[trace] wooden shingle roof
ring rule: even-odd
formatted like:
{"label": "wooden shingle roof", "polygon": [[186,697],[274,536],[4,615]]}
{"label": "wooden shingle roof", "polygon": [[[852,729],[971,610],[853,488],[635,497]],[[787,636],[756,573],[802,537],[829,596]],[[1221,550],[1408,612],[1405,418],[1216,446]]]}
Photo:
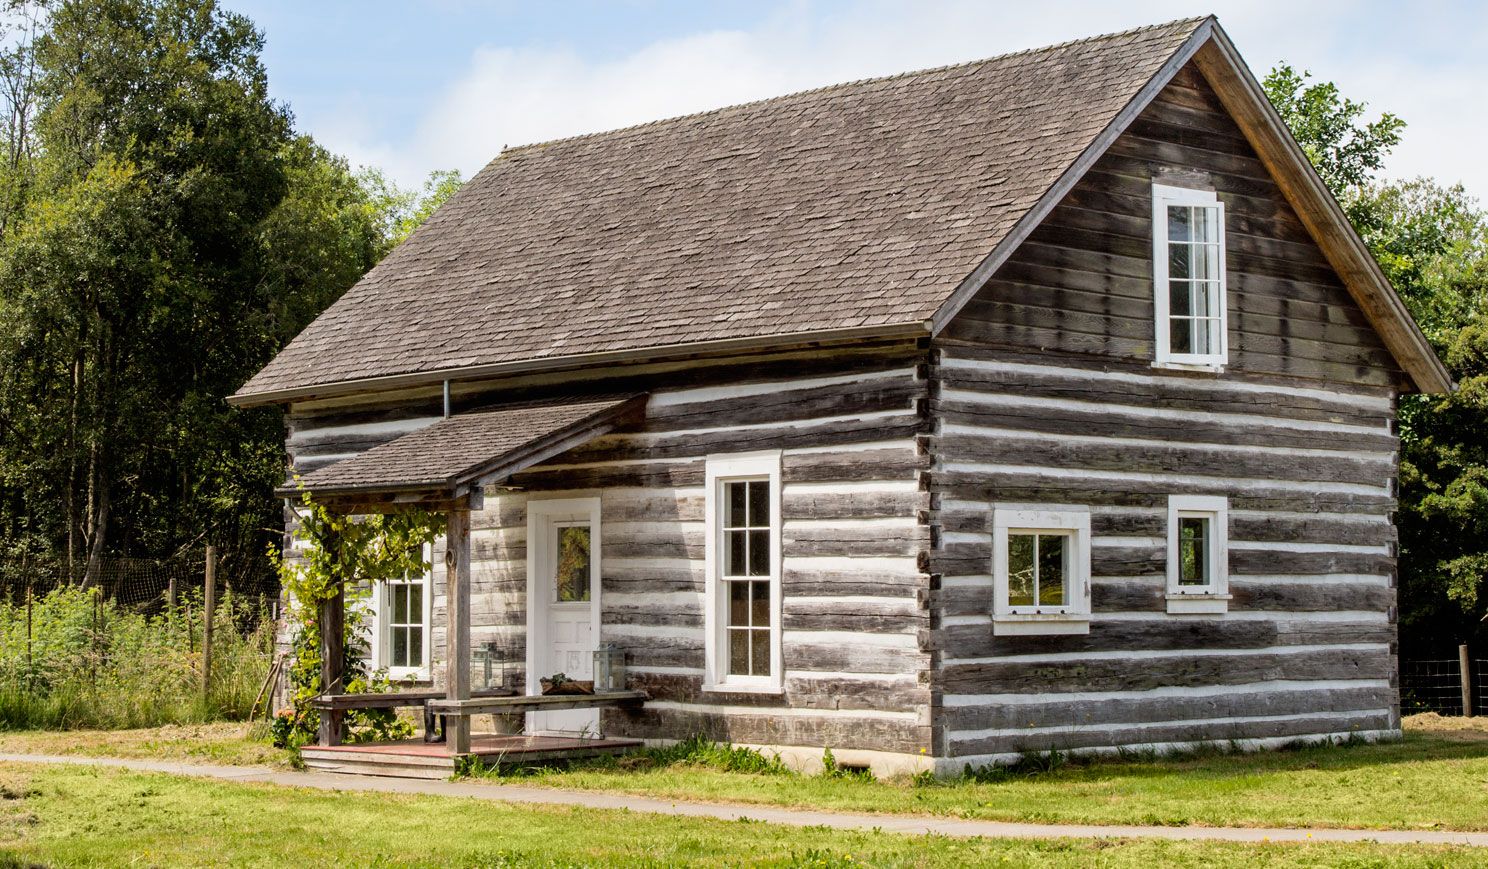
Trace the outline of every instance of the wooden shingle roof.
{"label": "wooden shingle roof", "polygon": [[306,492],[318,497],[353,496],[367,491],[381,494],[408,493],[452,498],[483,477],[511,474],[605,433],[644,405],[644,394],[568,401],[559,399],[479,410],[448,417],[353,457],[315,470],[278,491],[285,496]]}
{"label": "wooden shingle roof", "polygon": [[846,84],[660,122],[505,151],[238,391],[236,403],[274,401],[329,384],[720,341],[923,324],[1099,134],[1206,20],[1194,18],[950,67]]}

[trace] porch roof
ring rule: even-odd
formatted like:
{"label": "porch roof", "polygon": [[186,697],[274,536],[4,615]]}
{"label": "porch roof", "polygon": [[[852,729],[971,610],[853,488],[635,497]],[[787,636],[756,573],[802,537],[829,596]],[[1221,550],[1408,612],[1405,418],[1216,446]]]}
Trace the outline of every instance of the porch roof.
{"label": "porch roof", "polygon": [[278,490],[278,494],[292,496],[305,492],[329,506],[362,508],[357,512],[375,512],[401,504],[428,504],[458,500],[478,491],[479,486],[541,462],[614,429],[620,423],[642,412],[645,394],[625,395],[531,402],[479,410],[451,416],[348,459],[323,467]]}

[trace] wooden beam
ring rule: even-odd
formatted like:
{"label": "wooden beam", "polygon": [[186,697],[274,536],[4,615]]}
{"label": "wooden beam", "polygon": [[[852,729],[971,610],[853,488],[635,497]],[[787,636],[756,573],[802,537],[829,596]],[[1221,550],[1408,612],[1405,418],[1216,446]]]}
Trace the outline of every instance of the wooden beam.
{"label": "wooden beam", "polygon": [[[322,689],[323,695],[335,695],[344,693],[344,641],[345,601],[344,586],[339,586],[336,595],[322,602],[319,609],[320,656]],[[322,710],[319,717],[318,741],[321,746],[333,746],[341,743],[344,711],[334,710]]]}
{"label": "wooden beam", "polygon": [[[469,510],[452,510],[447,515],[446,556],[445,554],[447,599],[446,697],[451,702],[468,701],[470,697],[470,516]],[[458,711],[446,717],[445,730],[448,746],[451,754],[467,754],[470,750],[470,713]]]}
{"label": "wooden beam", "polygon": [[619,691],[583,695],[585,694],[521,696],[478,698],[460,701],[444,700],[427,700],[428,708],[436,712],[447,714],[457,711],[467,715],[484,714],[494,714],[635,705],[641,704],[649,698],[645,691]]}

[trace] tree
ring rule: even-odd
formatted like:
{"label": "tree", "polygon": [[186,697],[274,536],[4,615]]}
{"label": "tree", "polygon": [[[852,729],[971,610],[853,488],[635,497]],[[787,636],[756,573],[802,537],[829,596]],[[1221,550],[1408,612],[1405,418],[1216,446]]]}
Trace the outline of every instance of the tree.
{"label": "tree", "polygon": [[392,181],[380,170],[374,167],[367,167],[358,172],[358,180],[367,191],[383,221],[385,232],[394,246],[404,240],[463,186],[463,180],[459,170],[434,170],[426,177],[420,192],[403,188]]}
{"label": "tree", "polygon": [[0,174],[0,551],[64,552],[90,581],[106,553],[161,557],[208,541],[218,544],[228,574],[273,575],[263,549],[283,510],[271,490],[284,479],[283,426],[274,410],[234,411],[222,401],[392,247],[389,214],[343,161],[294,131],[288,110],[270,99],[260,55],[264,38],[245,17],[222,10],[213,0],[67,0],[48,4],[11,4],[0,57],[1,147]]}
{"label": "tree", "polygon": [[1444,396],[1402,396],[1401,404],[1400,566],[1401,646],[1420,652],[1438,651],[1482,634],[1485,582],[1488,572],[1488,449],[1481,434],[1488,429],[1488,218],[1460,185],[1446,186],[1427,178],[1390,182],[1376,178],[1387,154],[1399,141],[1405,123],[1387,112],[1374,121],[1362,122],[1365,105],[1342,98],[1333,83],[1308,84],[1309,75],[1282,64],[1265,77],[1264,87],[1303,149],[1336,196],[1459,385],[1457,392]]}
{"label": "tree", "polygon": [[1299,73],[1288,64],[1280,64],[1266,76],[1262,87],[1323,179],[1336,194],[1368,184],[1383,167],[1384,158],[1399,142],[1406,123],[1388,112],[1373,121],[1361,123],[1360,118],[1366,108],[1365,104],[1343,98],[1333,82],[1309,83],[1311,71]]}

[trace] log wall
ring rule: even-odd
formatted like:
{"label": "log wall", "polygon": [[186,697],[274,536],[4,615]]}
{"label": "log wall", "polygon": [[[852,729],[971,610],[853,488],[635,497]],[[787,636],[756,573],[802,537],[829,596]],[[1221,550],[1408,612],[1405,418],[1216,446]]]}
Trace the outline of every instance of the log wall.
{"label": "log wall", "polygon": [[[1395,656],[1395,396],[1402,374],[1202,78],[1190,68],[1165,90],[936,341],[931,375],[933,434],[929,435],[933,593],[931,637],[936,754],[969,764],[1028,751],[1388,731],[1398,728]],[[1153,369],[1150,188],[1154,179],[1176,177],[1217,190],[1227,213],[1230,364],[1222,375]],[[996,503],[1088,504],[1092,512],[1092,622],[1088,636],[993,636],[990,509]],[[1169,494],[1218,494],[1229,497],[1231,609],[1221,616],[1169,615],[1165,610],[1166,499]]]}
{"label": "log wall", "polygon": [[[562,387],[569,392],[644,389],[652,393],[641,428],[600,437],[492,488],[472,524],[472,645],[493,641],[508,649],[525,650],[526,504],[534,498],[601,498],[602,641],[627,651],[632,685],[649,691],[653,699],[639,713],[605,710],[606,733],[675,740],[697,733],[732,742],[920,753],[929,749],[929,654],[919,646],[928,628],[928,526],[921,521],[930,496],[918,487],[929,458],[918,450],[928,414],[926,349],[911,342],[850,353],[822,352],[785,362],[769,359],[620,379],[608,377]],[[709,454],[782,449],[782,501],[784,694],[704,693],[705,457]],[[437,403],[421,398],[401,404],[304,410],[291,416],[289,443],[298,468],[319,466],[437,420]],[[437,655],[444,647],[445,599],[441,552],[435,554],[433,647]],[[467,396],[468,405],[523,395],[505,384]]]}

